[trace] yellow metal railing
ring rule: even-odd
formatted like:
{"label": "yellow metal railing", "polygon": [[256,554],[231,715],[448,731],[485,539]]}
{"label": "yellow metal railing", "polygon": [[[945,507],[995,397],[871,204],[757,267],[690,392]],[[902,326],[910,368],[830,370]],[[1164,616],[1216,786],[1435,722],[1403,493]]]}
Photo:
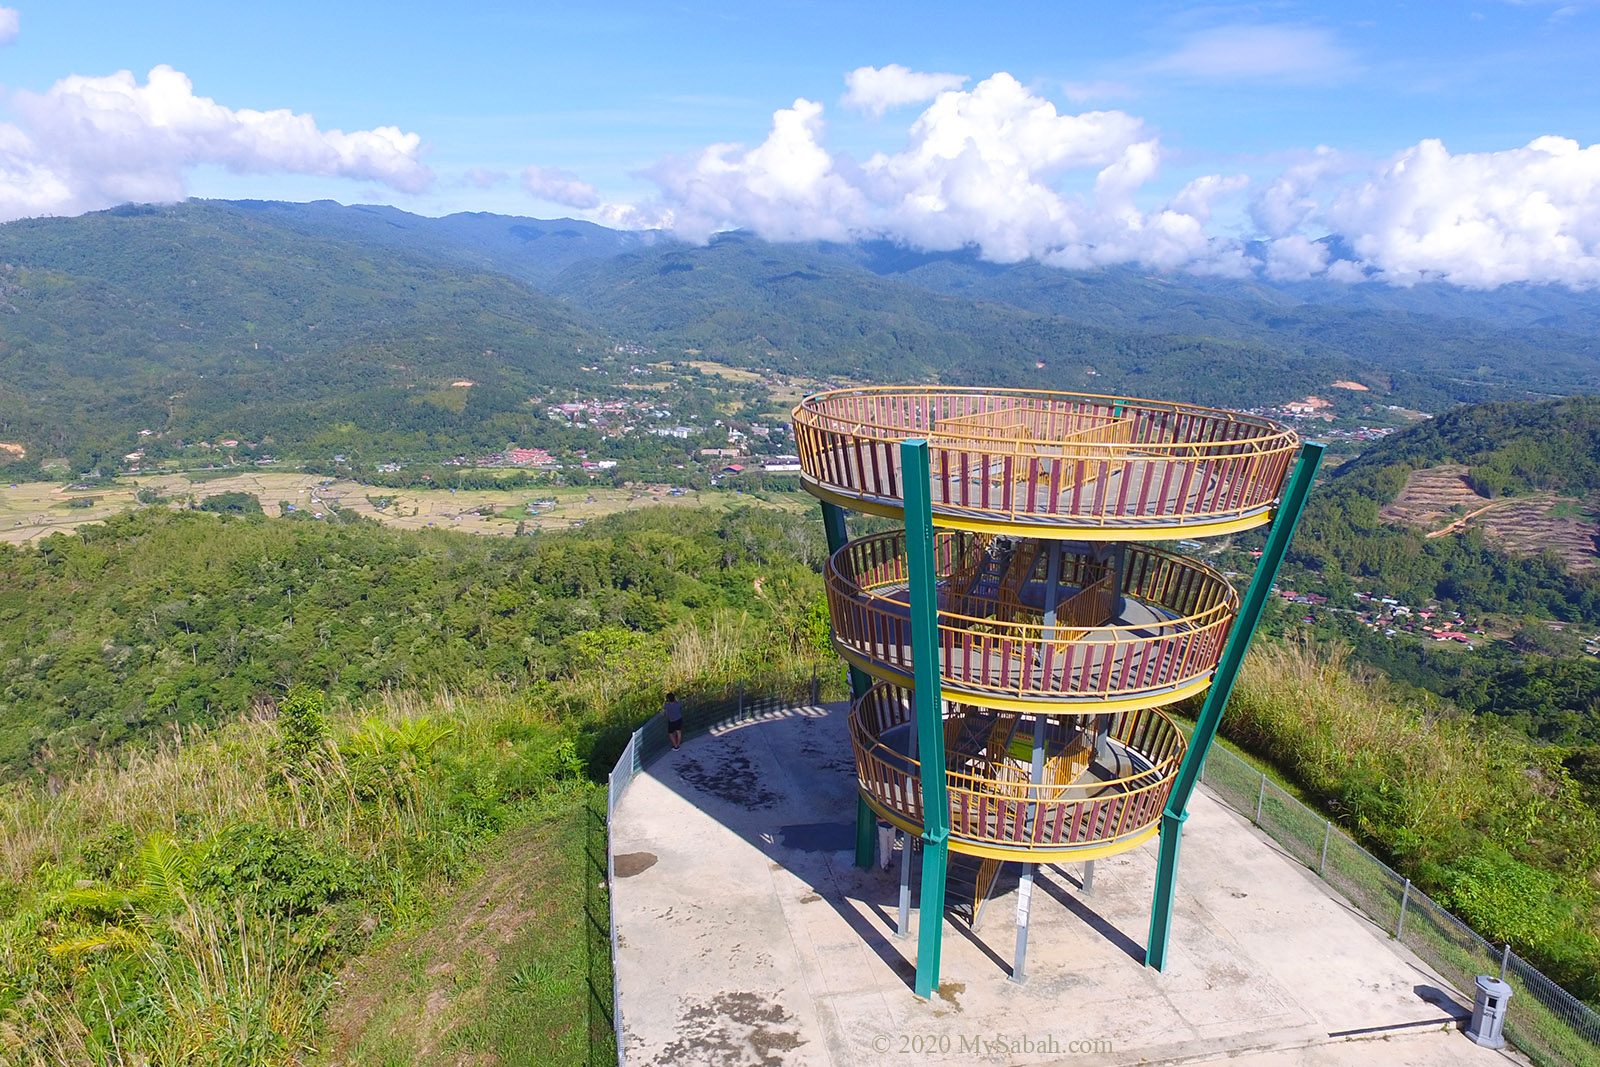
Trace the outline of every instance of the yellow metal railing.
{"label": "yellow metal railing", "polygon": [[[952,842],[1022,851],[1064,851],[1103,845],[1132,837],[1156,825],[1185,751],[1183,737],[1171,720],[1156,710],[1144,709],[1112,715],[1108,737],[1144,763],[1145,767],[1119,779],[1032,783],[952,770],[946,772]],[[879,683],[853,705],[849,724],[860,789],[877,807],[915,829],[925,824],[919,762],[891,748],[880,739],[887,730],[911,722],[910,692],[893,684]]]}
{"label": "yellow metal railing", "polygon": [[[1129,546],[1120,592],[1105,565],[1082,553],[1068,553],[1063,559],[1061,585],[1079,591],[1061,603],[1056,624],[1017,620],[1002,602],[944,588],[938,622],[942,685],[978,701],[995,697],[1048,701],[1092,701],[1145,698],[1155,702],[1208,678],[1219,660],[1238,604],[1237,594],[1221,575],[1190,558],[1144,546]],[[904,533],[890,532],[853,540],[829,559],[824,578],[834,637],[840,648],[866,669],[882,677],[911,678],[913,671],[911,632],[904,590],[907,578]],[[961,570],[971,534],[939,532],[935,546],[935,574],[942,580]],[[1113,624],[1107,622],[1119,594],[1156,610],[1153,622]],[[977,614],[972,609],[987,606],[989,613]]]}
{"label": "yellow metal railing", "polygon": [[1259,515],[1278,498],[1299,441],[1293,432],[1268,420],[1202,407],[1124,398],[1045,392],[943,388],[887,387],[835,391],[807,397],[792,413],[804,479],[813,487],[879,509],[902,507],[903,487],[897,445],[907,438],[924,437],[930,442],[932,500],[936,518],[1020,522],[1052,526],[1156,528],[1211,524]]}

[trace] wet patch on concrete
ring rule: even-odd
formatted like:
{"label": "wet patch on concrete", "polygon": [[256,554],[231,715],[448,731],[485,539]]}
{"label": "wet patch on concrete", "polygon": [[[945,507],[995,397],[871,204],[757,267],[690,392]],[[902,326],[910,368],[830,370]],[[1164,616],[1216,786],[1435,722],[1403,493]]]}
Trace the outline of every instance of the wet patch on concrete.
{"label": "wet patch on concrete", "polygon": [[709,769],[693,757],[684,761],[678,766],[678,774],[685,783],[702,792],[748,810],[771,809],[778,801],[779,797],[767,788],[748,757],[741,754],[728,754],[719,757]]}
{"label": "wet patch on concrete", "polygon": [[957,1012],[961,1011],[961,1005],[958,1000],[958,996],[966,991],[966,984],[961,982],[948,981],[939,984],[936,989],[937,996],[953,1007]]}
{"label": "wet patch on concrete", "polygon": [[685,1000],[675,1030],[675,1039],[662,1048],[652,1063],[661,1067],[680,1064],[710,1067],[783,1067],[785,1054],[805,1043],[795,1025],[798,1021],[779,1004],[750,992],[723,992],[707,1003]]}
{"label": "wet patch on concrete", "polygon": [[635,876],[655,865],[659,859],[655,854],[648,852],[633,852],[615,855],[612,859],[616,878],[626,878]]}
{"label": "wet patch on concrete", "polygon": [[843,822],[793,824],[780,827],[778,833],[780,843],[785,847],[806,852],[831,852],[853,850],[855,843],[855,824]]}

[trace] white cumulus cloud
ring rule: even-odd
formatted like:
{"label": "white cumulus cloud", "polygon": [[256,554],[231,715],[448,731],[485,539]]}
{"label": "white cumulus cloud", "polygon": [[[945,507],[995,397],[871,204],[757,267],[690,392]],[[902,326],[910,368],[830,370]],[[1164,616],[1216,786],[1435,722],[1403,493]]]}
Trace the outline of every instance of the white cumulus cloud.
{"label": "white cumulus cloud", "polygon": [[963,75],[915,72],[899,64],[890,64],[880,68],[865,66],[846,74],[847,90],[840,101],[843,106],[879,116],[892,109],[931,100],[942,92],[959,89],[968,79]]}
{"label": "white cumulus cloud", "polygon": [[1292,234],[1269,242],[1264,269],[1269,278],[1280,281],[1298,281],[1308,279],[1324,271],[1328,263],[1328,252],[1325,246],[1299,234]]}
{"label": "white cumulus cloud", "polygon": [[0,6],[0,48],[14,42],[20,33],[20,15],[17,10],[7,7]]}
{"label": "white cumulus cloud", "polygon": [[[1141,190],[1160,171],[1161,146],[1138,117],[1116,110],[1066,114],[1006,73],[998,73],[967,90],[944,90],[910,125],[904,147],[859,162],[826,149],[822,104],[802,99],[776,113],[767,140],[755,146],[714,144],[693,157],[668,159],[649,172],[661,195],[644,205],[604,205],[597,215],[613,225],[663,226],[690,240],[703,240],[717,230],[742,226],[772,240],[840,240],[884,236],[931,251],[976,246],[987,259],[1010,262],[1035,257],[1072,266],[1134,261],[1165,268],[1227,261],[1227,271],[1238,270],[1236,253],[1208,236],[1203,227],[1212,197],[1239,191],[1245,179],[1216,177],[1192,183],[1170,202],[1146,211],[1137,202]],[[1071,178],[1086,191],[1069,195],[1060,187]]]}
{"label": "white cumulus cloud", "polygon": [[[1244,174],[1201,174],[1170,195],[1157,194],[1164,156],[1162,143],[1138,116],[1117,109],[1066,113],[1004,72],[964,89],[944,89],[909,125],[902,146],[860,161],[827,148],[823,105],[804,99],[776,112],[767,138],[758,145],[714,144],[691,156],[667,158],[648,173],[659,194],[639,204],[600,203],[593,216],[613,226],[669,228],[685,239],[703,241],[716,231],[743,227],[771,240],[849,240],[880,237],[930,251],[973,248],[990,261],[1013,262],[1029,258],[1073,269],[1123,263],[1240,277],[1255,273],[1272,280],[1382,281],[1400,285],[1436,280],[1474,288],[1528,281],[1600,289],[1600,144],[1584,148],[1570,138],[1542,137],[1521,149],[1452,155],[1439,141],[1426,140],[1378,164],[1325,145],[1299,152],[1256,183]],[[541,179],[576,191],[572,202],[587,201],[593,189],[570,175],[551,171]]]}
{"label": "white cumulus cloud", "polygon": [[577,175],[565,170],[531,165],[523,170],[524,185],[532,195],[557,204],[578,209],[591,209],[599,206],[601,201],[594,187],[579,180]]}
{"label": "white cumulus cloud", "polygon": [[1584,148],[1572,139],[1545,135],[1522,148],[1493,152],[1451,154],[1440,140],[1426,140],[1398,154],[1362,182],[1336,190],[1322,216],[1325,226],[1343,235],[1361,258],[1387,281],[1403,284],[1435,279],[1480,289],[1517,281],[1557,283],[1575,287],[1600,286],[1600,144]]}
{"label": "white cumulus cloud", "polygon": [[[298,173],[375,181],[401,192],[419,192],[430,186],[434,175],[420,160],[421,137],[391,126],[351,132],[319,129],[312,116],[284,110],[231,109],[195,94],[189,78],[166,65],[155,67],[142,86],[128,70],[104,77],[69,76],[42,93],[17,91],[10,102],[19,122],[0,133],[0,219],[43,213],[74,213],[129,201],[173,201],[185,196],[187,169],[200,164],[218,165],[239,173]],[[11,177],[31,174],[35,187],[19,189]]]}
{"label": "white cumulus cloud", "polygon": [[464,171],[460,180],[465,184],[478,189],[491,189],[509,180],[510,175],[504,171],[483,167],[472,167]]}

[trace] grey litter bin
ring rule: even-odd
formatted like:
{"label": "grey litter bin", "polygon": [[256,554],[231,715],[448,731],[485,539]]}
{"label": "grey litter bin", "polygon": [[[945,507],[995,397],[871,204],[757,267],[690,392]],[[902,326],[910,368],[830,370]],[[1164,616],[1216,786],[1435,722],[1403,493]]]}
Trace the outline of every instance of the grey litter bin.
{"label": "grey litter bin", "polygon": [[1505,1046],[1503,1031],[1507,1009],[1507,1003],[1512,994],[1512,987],[1507,983],[1490,975],[1481,975],[1476,978],[1476,991],[1471,1021],[1466,1031],[1467,1037],[1480,1046],[1492,1049],[1499,1049]]}

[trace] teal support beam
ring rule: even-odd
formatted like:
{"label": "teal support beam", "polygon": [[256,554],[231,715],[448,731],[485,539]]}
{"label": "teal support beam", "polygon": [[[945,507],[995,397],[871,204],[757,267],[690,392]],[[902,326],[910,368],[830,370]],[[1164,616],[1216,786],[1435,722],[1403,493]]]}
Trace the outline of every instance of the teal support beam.
{"label": "teal support beam", "polygon": [[856,818],[856,831],[854,863],[856,867],[865,870],[873,866],[877,848],[877,816],[868,805],[865,799],[858,794],[858,800]]}
{"label": "teal support beam", "polygon": [[1182,827],[1187,818],[1187,804],[1199,780],[1208,753],[1282,561],[1302,513],[1325,448],[1319,443],[1305,443],[1271,524],[1266,545],[1245,596],[1190,739],[1188,748],[1162,815],[1156,879],[1146,959],[1147,966],[1163,971],[1168,951]]}
{"label": "teal support beam", "polygon": [[[858,794],[854,863],[858,868],[867,869],[873,865],[877,844],[876,815]],[[826,538],[830,557],[846,545],[849,541],[845,510],[827,502],[821,502]],[[858,699],[865,694],[872,682],[869,676],[852,666],[849,670],[851,697]]]}
{"label": "teal support beam", "polygon": [[925,439],[901,442],[914,684],[914,703],[923,815],[923,852],[917,965],[914,990],[919,997],[932,997],[939,980],[945,888],[948,869],[949,809],[943,727],[937,620],[935,541],[931,507],[929,448]]}
{"label": "teal support beam", "polygon": [[[834,555],[848,543],[849,539],[845,510],[833,504],[823,501],[821,505],[823,516],[827,546],[830,557]],[[871,677],[853,666],[849,668],[850,686],[852,697],[858,699],[865,694],[872,684]]]}

